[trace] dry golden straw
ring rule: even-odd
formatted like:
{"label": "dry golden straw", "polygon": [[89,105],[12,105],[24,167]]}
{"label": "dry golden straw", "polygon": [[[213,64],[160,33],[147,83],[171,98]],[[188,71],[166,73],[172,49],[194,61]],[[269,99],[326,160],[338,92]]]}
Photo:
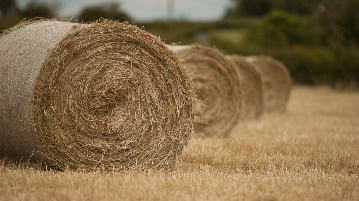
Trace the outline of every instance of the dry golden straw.
{"label": "dry golden straw", "polygon": [[171,49],[179,54],[181,58],[183,66],[187,69],[195,85],[196,96],[198,100],[196,109],[195,132],[197,136],[205,136],[210,137],[214,136],[219,137],[226,137],[238,122],[240,117],[242,94],[241,78],[232,61],[228,59],[219,51],[213,48],[199,45],[192,45],[190,46],[167,46]]}
{"label": "dry golden straw", "polygon": [[246,59],[256,67],[261,74],[263,79],[264,107],[265,111],[269,113],[274,112],[283,113],[286,109],[287,103],[289,99],[292,84],[291,83],[291,79],[288,71],[286,67],[279,61],[272,58],[268,56],[262,56],[254,56],[246,57]]}
{"label": "dry golden straw", "polygon": [[227,59],[232,59],[236,65],[236,66],[240,73],[242,80],[243,89],[242,102],[243,104],[241,112],[241,120],[250,120],[258,118],[262,115],[263,111],[263,84],[261,75],[259,71],[243,57],[239,55],[229,55]]}
{"label": "dry golden straw", "polygon": [[194,93],[192,84],[187,74],[181,66],[178,57],[157,38],[133,25],[107,20],[102,20],[89,24],[80,24],[66,21],[50,20],[32,21],[9,31],[0,37],[0,95],[0,155],[5,155],[17,159],[41,160],[62,169],[103,170],[152,169],[167,169],[172,167],[193,133],[194,125]]}

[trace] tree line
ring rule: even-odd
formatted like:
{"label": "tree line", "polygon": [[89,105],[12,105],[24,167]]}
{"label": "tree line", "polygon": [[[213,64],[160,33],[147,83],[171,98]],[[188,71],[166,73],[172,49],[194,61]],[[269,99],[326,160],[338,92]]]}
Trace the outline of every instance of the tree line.
{"label": "tree line", "polygon": [[[275,57],[283,62],[289,69],[294,82],[304,84],[329,84],[336,85],[352,83],[359,89],[359,11],[359,0],[236,0],[232,0],[232,6],[227,9],[224,18],[217,21],[204,23],[183,21],[162,22],[158,21],[143,23],[148,31],[165,38],[169,41],[180,41],[190,43],[196,42],[195,36],[199,32],[209,32],[227,29],[231,31],[239,30],[238,38],[242,37],[240,45],[236,42],[212,37],[210,45],[215,46],[227,53],[233,53],[245,55],[264,54]],[[0,0],[0,31],[16,24],[24,18],[30,19],[36,17],[52,18],[60,16],[56,12],[61,10],[60,5],[46,3],[35,0],[30,1],[26,6],[20,9],[17,5],[15,0]],[[102,17],[122,21],[132,21],[130,16],[125,13],[117,3],[84,7],[75,18],[82,22],[94,21]],[[19,20],[11,22],[11,18]]]}
{"label": "tree line", "polygon": [[[40,2],[36,0],[31,0],[24,8],[20,9],[15,0],[0,0],[0,18],[15,18],[13,17],[29,18],[29,19],[38,17],[51,18],[58,17],[57,12],[60,6],[55,3],[50,4],[42,1]],[[117,3],[107,3],[93,6],[84,7],[76,17],[79,21],[88,22],[98,20],[100,17],[122,21],[131,21],[131,17],[127,14],[122,11],[120,5]]]}
{"label": "tree line", "polygon": [[320,23],[324,27],[326,32],[334,37],[338,38],[344,42],[354,41],[359,46],[359,12],[356,11],[359,7],[359,0],[290,0],[292,1],[284,0],[232,0],[233,6],[228,9],[226,13],[226,17],[233,17],[256,16],[261,17],[269,14],[273,10],[280,10],[293,15],[307,16]]}

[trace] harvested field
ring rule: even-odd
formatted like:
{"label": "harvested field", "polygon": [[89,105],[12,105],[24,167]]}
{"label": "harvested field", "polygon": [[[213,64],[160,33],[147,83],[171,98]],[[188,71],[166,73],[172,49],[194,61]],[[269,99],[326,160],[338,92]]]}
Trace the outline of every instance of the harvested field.
{"label": "harvested field", "polygon": [[287,68],[279,61],[275,59],[268,56],[260,55],[262,56],[254,56],[246,57],[247,61],[254,65],[262,75],[263,84],[264,104],[264,108],[265,112],[272,112],[283,113],[286,109],[287,104],[290,96],[291,87],[292,85],[290,75]]}
{"label": "harvested field", "polygon": [[169,45],[168,47],[179,55],[182,61],[182,65],[188,72],[191,79],[194,83],[197,102],[196,106],[195,131],[196,136],[213,137],[226,137],[238,122],[241,114],[242,102],[242,81],[238,71],[233,61],[229,59],[221,52],[213,48],[201,45],[181,46],[173,46]]}
{"label": "harvested field", "polygon": [[193,138],[173,172],[133,171],[106,173],[96,172],[89,173],[69,171],[62,172],[38,170],[36,166],[28,164],[17,164],[4,160],[0,160],[0,200],[124,200],[206,200],[210,201],[225,200],[291,200],[295,201],[340,200],[359,201],[359,104],[359,92],[341,92],[333,91],[326,87],[320,87],[312,88],[295,86],[292,90],[291,98],[288,103],[287,112],[281,115],[271,114],[264,114],[261,119],[240,124],[228,137],[219,139],[213,138]]}
{"label": "harvested field", "polygon": [[67,21],[49,20],[38,20],[24,23],[6,32],[0,38],[0,154],[16,160],[42,161],[47,164],[62,169],[100,170],[157,169],[171,169],[192,135],[194,127],[194,94],[193,87],[187,73],[181,67],[178,57],[157,38],[133,25],[109,20],[103,20],[88,24],[80,24]]}

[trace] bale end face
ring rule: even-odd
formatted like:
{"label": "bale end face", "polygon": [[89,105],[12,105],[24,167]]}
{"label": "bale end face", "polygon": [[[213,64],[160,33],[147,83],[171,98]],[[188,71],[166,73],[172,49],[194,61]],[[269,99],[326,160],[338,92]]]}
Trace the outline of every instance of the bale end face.
{"label": "bale end face", "polygon": [[239,55],[228,55],[227,58],[233,60],[241,76],[242,82],[242,88],[243,90],[242,99],[241,120],[250,120],[258,118],[262,115],[264,109],[263,104],[263,84],[262,77],[259,71],[250,63],[243,57]]}
{"label": "bale end face", "polygon": [[[178,57],[173,53],[157,38],[133,25],[109,20],[103,20],[89,24],[79,25],[71,22],[71,29],[63,34],[61,39],[55,42],[49,53],[42,57],[33,67],[37,69],[37,73],[33,80],[31,89],[27,95],[31,103],[27,109],[31,115],[31,119],[27,116],[21,116],[22,120],[30,122],[31,129],[27,131],[27,135],[38,141],[37,151],[43,160],[62,169],[107,170],[148,169],[170,169],[193,133],[193,90],[190,80],[181,67]],[[16,34],[26,36],[30,33],[26,26],[16,30]],[[12,68],[20,72],[25,63],[21,61],[13,64]],[[38,52],[29,47],[27,50],[35,59]],[[39,51],[48,47],[46,41],[42,41]],[[21,46],[21,41],[6,41],[11,45],[15,43]],[[33,23],[41,25],[48,22],[42,21]],[[22,134],[11,139],[22,139]],[[37,32],[41,26],[31,31]],[[38,38],[28,38],[37,42]],[[50,31],[43,36],[51,35]],[[7,35],[12,37],[13,31]],[[5,41],[1,38],[0,44]],[[4,131],[1,135],[8,132]]]}
{"label": "bale end face", "polygon": [[214,137],[226,137],[238,122],[240,117],[242,93],[242,87],[241,78],[232,61],[227,59],[220,51],[209,47],[198,45],[193,45],[182,48],[173,48],[179,55],[181,57],[183,66],[187,69],[193,82],[194,82],[197,100],[196,113],[197,117],[195,120],[196,125],[195,132],[197,136]]}
{"label": "bale end face", "polygon": [[279,61],[272,58],[268,56],[262,56],[251,56],[246,59],[255,66],[261,74],[263,79],[264,95],[264,103],[265,111],[269,113],[275,112],[278,113],[282,113],[286,110],[286,106],[289,99],[292,84],[288,69]]}

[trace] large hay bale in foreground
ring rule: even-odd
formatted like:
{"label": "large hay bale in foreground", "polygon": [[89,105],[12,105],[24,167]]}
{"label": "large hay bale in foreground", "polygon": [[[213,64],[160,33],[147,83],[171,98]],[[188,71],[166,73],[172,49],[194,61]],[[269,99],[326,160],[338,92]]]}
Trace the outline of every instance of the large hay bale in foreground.
{"label": "large hay bale in foreground", "polygon": [[291,87],[292,86],[290,76],[287,68],[279,61],[272,58],[268,56],[262,56],[254,56],[246,57],[247,61],[251,63],[258,69],[262,76],[263,81],[264,105],[265,111],[269,113],[274,112],[283,113],[286,109],[287,103],[289,99]]}
{"label": "large hay bale in foreground", "polygon": [[233,61],[229,60],[220,52],[216,49],[200,45],[182,46],[177,46],[169,45],[168,47],[179,54],[181,58],[183,66],[187,69],[195,85],[195,89],[197,101],[195,124],[195,132],[197,136],[202,136],[201,135],[210,137],[214,136],[219,137],[223,137],[227,136],[238,122],[240,117],[241,103],[242,98],[241,89],[242,89],[240,76],[234,65]]}
{"label": "large hay bale in foreground", "polygon": [[171,168],[192,134],[194,126],[194,93],[192,84],[186,72],[182,69],[177,55],[171,51],[157,38],[133,25],[120,23],[115,21],[103,20],[89,24],[79,24],[66,21],[43,20],[28,22],[6,32],[0,38],[0,155],[23,160],[43,161],[47,164],[56,166],[61,169],[109,170],[145,169],[149,168],[164,169]]}
{"label": "large hay bale in foreground", "polygon": [[261,116],[263,112],[263,83],[261,75],[259,71],[243,57],[239,55],[229,55],[228,58],[233,60],[236,66],[240,73],[242,80],[242,89],[243,93],[242,97],[243,101],[241,116],[241,120],[250,120],[255,119]]}

